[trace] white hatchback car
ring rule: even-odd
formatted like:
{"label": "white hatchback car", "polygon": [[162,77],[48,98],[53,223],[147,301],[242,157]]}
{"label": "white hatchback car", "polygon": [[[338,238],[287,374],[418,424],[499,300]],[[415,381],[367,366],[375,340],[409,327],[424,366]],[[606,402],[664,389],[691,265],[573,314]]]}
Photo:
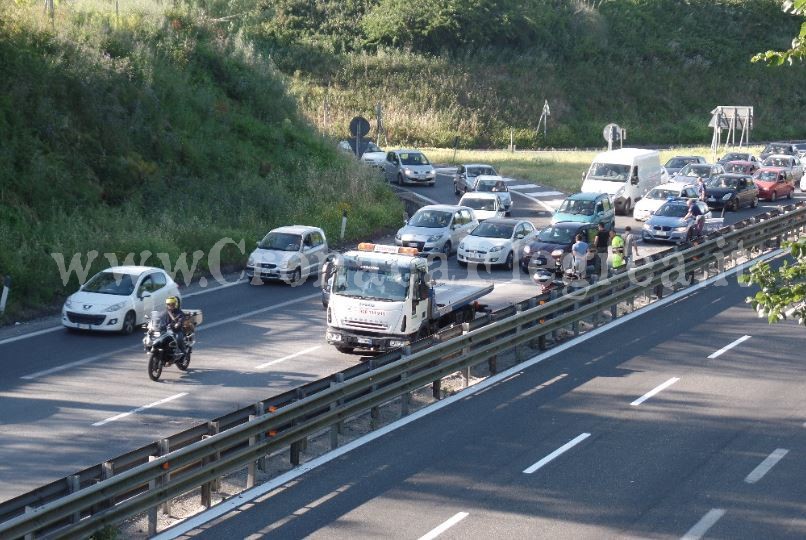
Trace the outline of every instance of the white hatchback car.
{"label": "white hatchback car", "polygon": [[457,259],[460,265],[472,263],[495,265],[503,265],[508,271],[513,269],[515,259],[525,246],[529,244],[535,235],[535,228],[529,221],[510,218],[493,218],[483,222],[460,242],[457,253]]}
{"label": "white hatchback car", "polygon": [[676,198],[680,197],[697,199],[698,197],[696,186],[689,184],[684,184],[677,182],[669,182],[657,186],[652,189],[641,199],[636,204],[634,208],[633,215],[634,219],[640,221],[645,221],[666,202],[671,198]]}
{"label": "white hatchback car", "polygon": [[301,283],[310,276],[318,273],[328,254],[328,247],[324,231],[317,227],[301,225],[293,225],[273,229],[258,243],[256,248],[249,256],[246,267],[246,273],[252,283],[273,280],[281,280],[293,285]]}
{"label": "white hatchback car", "polygon": [[470,192],[463,195],[458,204],[464,206],[472,208],[476,217],[480,222],[490,218],[499,217],[504,217],[506,211],[501,203],[500,199],[496,193],[488,192]]}
{"label": "white hatchback car", "polygon": [[182,300],[177,285],[165,270],[153,267],[133,266],[116,266],[99,272],[84,284],[78,291],[67,298],[62,309],[62,324],[68,329],[111,331],[131,334],[136,326],[145,323],[145,316],[155,310],[160,311],[164,309],[166,297],[174,296]]}

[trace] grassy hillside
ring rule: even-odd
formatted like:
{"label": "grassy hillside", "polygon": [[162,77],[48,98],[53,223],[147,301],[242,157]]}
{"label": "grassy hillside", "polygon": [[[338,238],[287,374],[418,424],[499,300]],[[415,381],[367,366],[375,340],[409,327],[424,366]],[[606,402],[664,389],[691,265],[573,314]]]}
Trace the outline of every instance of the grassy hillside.
{"label": "grassy hillside", "polygon": [[294,222],[322,225],[332,240],[337,239],[343,208],[351,211],[348,232],[355,239],[399,221],[403,209],[385,185],[334,150],[332,141],[325,140],[307,124],[271,62],[247,43],[238,27],[214,20],[209,13],[183,3],[132,2],[116,17],[113,1],[58,3],[53,24],[42,14],[41,2],[0,2],[0,275],[12,275],[13,285],[6,321],[55,305],[78,285],[75,277],[64,284],[52,253],[69,263],[77,253],[85,263],[91,251],[99,252],[90,270],[96,271],[131,254],[138,263],[143,252],[151,252],[145,263],[163,266],[156,254],[165,253],[172,267],[182,252],[190,265],[197,251],[203,253],[196,274],[217,264],[214,245],[229,237],[233,239],[221,249],[221,265],[242,265],[254,244],[270,227]]}
{"label": "grassy hillside", "polygon": [[[304,113],[317,125],[339,134],[352,116],[359,113],[373,119],[375,103],[383,104],[389,145],[419,144],[446,147],[458,136],[462,147],[508,146],[512,129],[518,146],[523,148],[602,146],[602,126],[613,121],[626,128],[629,144],[709,144],[709,111],[717,105],[754,105],[755,127],[750,140],[806,137],[806,96],[802,90],[806,77],[803,64],[779,69],[749,62],[755,52],[786,47],[799,31],[800,19],[784,13],[779,0],[436,0],[324,0],[314,3],[303,0],[276,0],[269,15],[251,34],[260,49],[270,54],[282,71],[292,77],[294,92]],[[535,131],[545,99],[551,110],[547,139]]]}

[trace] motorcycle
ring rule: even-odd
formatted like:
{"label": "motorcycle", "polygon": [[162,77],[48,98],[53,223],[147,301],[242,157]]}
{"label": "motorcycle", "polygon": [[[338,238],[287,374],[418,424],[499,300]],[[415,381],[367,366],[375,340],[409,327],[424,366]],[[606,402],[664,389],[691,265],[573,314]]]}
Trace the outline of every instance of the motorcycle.
{"label": "motorcycle", "polygon": [[177,332],[169,327],[163,332],[159,326],[159,312],[153,311],[150,317],[147,316],[146,334],[143,339],[144,349],[149,358],[148,363],[148,374],[151,380],[157,381],[161,375],[163,367],[175,365],[182,371],[186,371],[189,366],[195,340],[196,327],[201,323],[202,315],[200,310],[184,310],[185,315],[183,347],[179,347]]}

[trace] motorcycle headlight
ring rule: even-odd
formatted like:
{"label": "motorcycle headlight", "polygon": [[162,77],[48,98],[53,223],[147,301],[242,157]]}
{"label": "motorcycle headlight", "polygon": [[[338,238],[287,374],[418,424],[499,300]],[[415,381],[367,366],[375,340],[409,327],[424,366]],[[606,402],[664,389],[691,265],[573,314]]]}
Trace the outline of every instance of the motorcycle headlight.
{"label": "motorcycle headlight", "polygon": [[436,234],[429,237],[427,241],[430,242],[436,242],[440,240],[443,236],[443,235],[441,232],[440,234]]}
{"label": "motorcycle headlight", "polygon": [[121,302],[114,304],[105,309],[104,311],[108,313],[119,311],[120,309],[124,307],[125,303],[126,302]]}
{"label": "motorcycle headlight", "polygon": [[731,193],[726,193],[722,198],[723,201],[726,201],[731,199],[732,195]]}

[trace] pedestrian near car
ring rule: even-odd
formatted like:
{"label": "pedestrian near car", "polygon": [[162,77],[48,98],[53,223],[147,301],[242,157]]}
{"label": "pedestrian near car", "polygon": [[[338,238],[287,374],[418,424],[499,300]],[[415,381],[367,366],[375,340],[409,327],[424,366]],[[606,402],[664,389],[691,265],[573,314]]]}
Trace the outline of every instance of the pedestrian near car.
{"label": "pedestrian near car", "polygon": [[572,252],[574,269],[580,278],[584,278],[587,265],[587,258],[589,246],[587,242],[584,241],[584,236],[581,234],[576,234],[576,241],[572,247]]}
{"label": "pedestrian near car", "polygon": [[694,199],[690,199],[687,201],[688,211],[683,219],[686,220],[693,219],[695,223],[693,229],[696,236],[700,236],[704,225],[704,216],[702,211]]}
{"label": "pedestrian near car", "polygon": [[624,254],[625,241],[621,236],[612,230],[609,233],[609,237],[611,249],[610,265],[611,271],[611,275],[622,271],[626,268],[626,262]]}
{"label": "pedestrian near car", "polygon": [[698,196],[700,201],[705,201],[707,193],[705,184],[704,180],[701,176],[697,178],[696,184]]}
{"label": "pedestrian near car", "polygon": [[624,240],[624,252],[625,264],[631,266],[635,263],[633,262],[640,257],[637,246],[637,239],[630,226],[626,226],[625,231],[623,236]]}
{"label": "pedestrian near car", "polygon": [[598,260],[597,265],[603,276],[607,267],[608,247],[610,235],[603,222],[598,223],[598,229],[595,237],[593,246],[596,252],[596,256]]}

